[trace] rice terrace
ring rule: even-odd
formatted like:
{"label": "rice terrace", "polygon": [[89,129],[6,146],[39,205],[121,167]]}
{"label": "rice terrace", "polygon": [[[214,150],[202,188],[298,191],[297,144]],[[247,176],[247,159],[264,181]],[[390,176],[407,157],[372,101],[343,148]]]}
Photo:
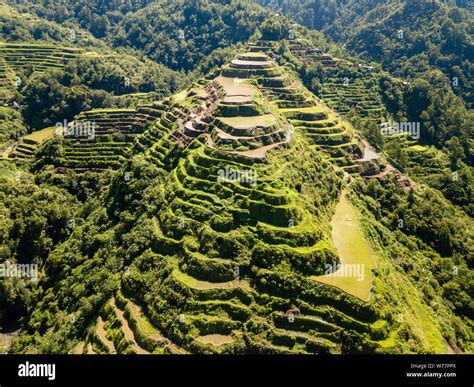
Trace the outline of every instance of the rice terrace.
{"label": "rice terrace", "polygon": [[473,265],[474,207],[472,61],[472,6],[466,1],[418,0],[382,0],[370,3],[354,0],[141,0],[105,2],[64,0],[54,5],[46,0],[10,0],[0,3],[0,264],[37,265],[37,278],[0,275],[0,348],[3,353],[27,356],[36,354],[67,355],[72,359],[94,358],[85,355],[243,355],[355,355],[473,355],[474,286]]}
{"label": "rice terrace", "polygon": [[315,277],[315,279],[321,282],[338,287],[346,292],[366,301],[370,299],[373,277],[372,271],[376,266],[375,260],[360,228],[356,212],[350,203],[344,191],[336,207],[336,211],[331,222],[333,242],[341,259],[342,265],[333,270],[327,275]]}

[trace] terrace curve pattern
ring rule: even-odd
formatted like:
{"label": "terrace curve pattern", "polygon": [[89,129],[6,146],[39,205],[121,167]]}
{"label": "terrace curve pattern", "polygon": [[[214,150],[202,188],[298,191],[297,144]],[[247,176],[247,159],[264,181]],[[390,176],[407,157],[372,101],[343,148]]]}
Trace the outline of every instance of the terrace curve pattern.
{"label": "terrace curve pattern", "polygon": [[357,64],[348,61],[335,58],[328,54],[323,52],[318,48],[312,47],[310,43],[302,39],[296,39],[285,42],[290,52],[298,62],[307,63],[319,63],[325,68],[325,80],[322,84],[321,98],[333,109],[341,114],[348,114],[352,110],[360,116],[378,123],[382,122],[387,113],[385,108],[382,102],[380,93],[377,89],[377,85],[381,81],[372,73],[373,67],[361,63]]}
{"label": "terrace curve pattern", "polygon": [[[78,349],[83,353],[138,353],[140,349],[152,353],[343,353],[343,341],[347,331],[354,336],[372,336],[374,347],[382,337],[386,323],[376,305],[317,279],[333,264],[341,262],[331,241],[330,220],[344,173],[356,173],[363,148],[352,127],[305,89],[295,77],[277,64],[266,52],[270,51],[263,41],[224,66],[214,78],[201,80],[192,88],[155,106],[160,112],[141,134],[137,134],[131,152],[139,152],[162,171],[163,180],[155,209],[147,213],[152,248],[134,260],[115,297],[102,313],[95,330]],[[155,283],[153,291],[141,285],[145,277]],[[113,330],[123,316],[121,334]],[[129,340],[122,341],[128,330]]]}
{"label": "terrace curve pattern", "polygon": [[54,45],[19,43],[0,43],[0,102],[8,102],[14,97],[16,88],[19,87],[18,78],[19,72],[26,70],[30,70],[36,72],[44,72],[53,69],[60,69],[65,67],[68,62],[84,52],[82,49],[58,46]]}
{"label": "terrace curve pattern", "polygon": [[77,172],[83,172],[92,170],[100,172],[107,169],[120,167],[125,161],[131,157],[133,146],[147,127],[154,122],[163,114],[165,107],[159,103],[146,104],[135,108],[121,109],[97,109],[80,113],[71,124],[75,129],[66,132],[63,141],[63,154],[59,161],[58,172],[63,172],[69,169],[73,169]]}

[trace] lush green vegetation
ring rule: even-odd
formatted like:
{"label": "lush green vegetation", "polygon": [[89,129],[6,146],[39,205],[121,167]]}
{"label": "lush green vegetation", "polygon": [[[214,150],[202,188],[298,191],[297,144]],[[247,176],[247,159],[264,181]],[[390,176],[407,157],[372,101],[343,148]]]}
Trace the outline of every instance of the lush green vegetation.
{"label": "lush green vegetation", "polygon": [[3,152],[12,140],[18,139],[22,135],[26,134],[26,129],[23,123],[22,117],[20,112],[12,108],[6,107],[0,107],[0,146]]}
{"label": "lush green vegetation", "polygon": [[[1,205],[1,241],[0,254],[2,263],[6,262],[33,263],[42,266],[52,250],[69,236],[71,230],[68,226],[70,221],[80,217],[81,207],[77,199],[62,188],[37,183],[34,176],[3,160],[0,165]],[[0,321],[2,325],[15,322],[23,315],[34,300],[33,292],[38,288],[36,284],[15,278],[3,278],[0,282],[1,304]]]}
{"label": "lush green vegetation", "polygon": [[264,20],[268,12],[248,2],[223,0],[213,1],[202,0],[190,2],[182,0],[138,1],[120,1],[112,3],[102,2],[101,7],[91,0],[75,1],[65,1],[58,7],[50,7],[48,0],[31,2],[14,1],[20,10],[33,12],[39,16],[61,23],[68,22],[78,23],[82,28],[88,30],[97,37],[105,39],[116,47],[131,47],[142,51],[152,59],[173,69],[193,70],[196,65],[215,50],[224,48],[239,42],[248,40],[255,30]]}
{"label": "lush green vegetation", "polygon": [[[442,89],[448,82],[442,66],[435,63],[406,83],[395,76],[399,70],[360,61],[338,45],[328,44],[321,33],[312,32],[245,0],[64,2],[55,8],[47,1],[10,1],[4,10],[6,45],[0,47],[6,81],[21,79],[17,88],[4,87],[7,105],[0,109],[1,145],[16,143],[0,160],[0,264],[38,264],[38,281],[16,277],[0,278],[0,329],[19,332],[8,350],[15,353],[177,354],[182,353],[268,354],[351,353],[472,353],[474,309],[471,134],[468,107],[454,89]],[[341,5],[362,14],[371,12],[351,1],[312,2],[320,18],[311,25],[326,31],[339,28],[340,19],[332,17]],[[419,142],[406,136],[380,136],[380,124],[388,120],[424,122]],[[79,125],[94,124],[94,134],[59,133],[53,125],[64,120]],[[285,11],[293,12],[298,3],[284,2]],[[72,41],[67,33],[70,25],[78,34]],[[338,278],[348,266],[352,271]],[[22,61],[15,59],[20,48]]]}
{"label": "lush green vegetation", "polygon": [[[323,31],[334,40],[345,44],[352,53],[365,58],[376,61],[395,75],[405,78],[410,78],[433,68],[440,69],[449,79],[446,85],[451,85],[456,93],[463,96],[467,103],[472,104],[472,86],[469,74],[472,74],[472,40],[469,23],[472,25],[472,14],[464,8],[467,3],[454,1],[409,0],[411,1],[387,0],[372,2],[362,2],[355,0],[332,0],[328,1],[314,0],[258,0],[259,3],[282,11],[300,23],[308,27]],[[453,83],[455,77],[459,83]]]}

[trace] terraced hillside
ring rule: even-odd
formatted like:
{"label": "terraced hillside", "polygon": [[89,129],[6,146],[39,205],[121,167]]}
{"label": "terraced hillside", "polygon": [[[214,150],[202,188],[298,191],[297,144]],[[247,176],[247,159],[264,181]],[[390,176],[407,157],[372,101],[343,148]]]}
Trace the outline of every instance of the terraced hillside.
{"label": "terraced hillside", "polygon": [[[344,80],[340,82],[340,76],[333,76],[331,80],[323,85],[323,92],[320,97],[341,114],[348,114],[354,108],[355,112],[362,117],[367,117],[380,123],[385,113],[385,109],[377,92],[371,89],[360,79],[355,79],[352,83],[349,79],[345,85]],[[335,81],[340,83],[332,83]]]}
{"label": "terraced hillside", "polygon": [[[31,43],[0,46],[0,197],[0,262],[35,265],[27,277],[0,279],[0,349],[15,354],[399,354],[469,353],[473,351],[471,284],[472,205],[468,116],[457,95],[456,82],[467,84],[462,70],[425,67],[427,73],[405,81],[383,70],[379,62],[363,63],[363,51],[350,53],[343,46],[301,26],[286,17],[239,0],[102,2],[103,8],[89,0],[64,11],[64,4],[48,9],[50,1],[15,1],[1,7],[22,10],[0,15],[2,41]],[[383,135],[378,127],[406,127],[402,119],[421,124],[419,144],[407,137]],[[85,52],[51,44],[83,46]],[[418,58],[420,66],[430,59]],[[453,11],[450,18],[463,18]],[[298,39],[289,39],[296,30]]]}
{"label": "terraced hillside", "polygon": [[[349,328],[353,337],[368,335],[375,346],[386,323],[374,305],[349,294],[350,290],[324,285],[317,277],[326,274],[327,266],[340,262],[330,237],[330,213],[339,197],[340,179],[332,172],[330,161],[322,159],[319,149],[330,155],[335,146],[350,159],[350,150],[359,149],[360,145],[349,125],[341,120],[263,52],[267,48],[251,46],[251,52],[244,53],[222,68],[221,74],[203,85],[167,102],[167,110],[142,136],[138,149],[144,150],[147,158],[164,172],[156,211],[149,213],[153,241],[152,248],[134,261],[122,279],[121,292],[117,293],[115,302],[120,305],[125,294],[131,304],[146,305],[144,324],[150,328],[148,336],[131,323],[134,339],[130,339],[131,347],[121,347],[122,334],[113,335],[115,318],[107,305],[105,325],[99,321],[97,334],[92,337],[96,352],[115,352],[139,351],[134,342],[147,352],[172,351],[171,342],[184,351],[203,353],[269,352],[274,353],[315,353],[343,351],[341,339]],[[157,332],[168,339],[156,342],[149,338]],[[153,290],[142,285],[154,281]],[[121,333],[129,330],[122,320]],[[293,179],[297,175],[306,176],[303,181]],[[336,139],[332,132],[341,134]]]}
{"label": "terraced hillside", "polygon": [[51,68],[62,68],[66,65],[67,61],[72,59],[83,52],[83,50],[74,48],[63,47],[51,45],[14,43],[2,43],[0,46],[0,56],[3,60],[5,66],[16,71],[25,68],[31,68],[35,71],[46,71]]}
{"label": "terraced hillside", "polygon": [[4,59],[0,57],[0,101],[8,101],[14,98],[15,93],[15,89],[17,85],[17,80],[14,71],[8,67]]}
{"label": "terraced hillside", "polygon": [[25,136],[17,143],[9,147],[2,155],[2,157],[8,159],[12,159],[22,161],[30,160],[34,157],[34,153],[39,149],[40,145],[49,140],[52,139],[55,133],[55,127],[46,128]]}
{"label": "terraced hillside", "polygon": [[149,104],[130,109],[98,109],[85,112],[78,115],[65,132],[63,143],[63,155],[58,161],[59,170],[70,169],[81,171],[92,169],[98,171],[109,168],[117,168],[127,159],[131,156],[134,143],[148,126],[159,118],[163,112],[161,104]]}
{"label": "terraced hillside", "polygon": [[[260,41],[193,87],[160,102],[125,110],[109,109],[85,112],[76,117],[74,124],[94,123],[94,138],[66,135],[62,141],[63,154],[58,172],[71,168],[77,171],[119,169],[109,198],[127,211],[119,214],[124,223],[102,233],[103,214],[98,215],[97,237],[87,242],[97,257],[104,253],[98,246],[104,243],[108,254],[112,252],[114,262],[107,261],[107,272],[120,258],[126,266],[125,271],[113,273],[113,283],[98,316],[84,317],[84,307],[74,311],[69,325],[79,321],[87,327],[75,336],[76,346],[67,349],[73,353],[138,353],[324,353],[409,351],[417,345],[425,352],[447,352],[447,344],[418,291],[400,274],[391,275],[396,291],[404,288],[403,303],[394,302],[380,275],[393,266],[370,241],[367,231],[367,216],[347,182],[363,180],[358,177],[367,173],[366,164],[374,163],[382,168],[384,163],[351,125],[303,86],[296,76],[277,63],[274,42]],[[89,226],[81,225],[68,242],[74,244]],[[398,333],[408,335],[413,342],[405,346],[398,341]],[[120,236],[120,247],[107,239],[115,233]],[[337,276],[346,267],[355,268],[351,275]],[[373,179],[392,171],[388,166],[385,171],[374,171]],[[350,244],[337,237],[341,232],[349,237]],[[407,319],[395,319],[392,314],[402,312]],[[132,216],[136,202],[140,202],[140,212]],[[104,269],[102,258],[95,260]],[[407,304],[408,293],[414,300]]]}
{"label": "terraced hillside", "polygon": [[380,123],[386,115],[386,110],[381,100],[380,94],[378,90],[378,80],[377,75],[373,74],[374,68],[368,65],[358,64],[335,58],[328,54],[323,54],[321,50],[313,47],[302,39],[297,40],[291,40],[287,42],[288,49],[297,61],[303,63],[320,63],[325,70],[323,78],[321,81],[322,86],[320,97],[333,109],[341,114],[347,115],[352,111],[362,117],[370,119]]}
{"label": "terraced hillside", "polygon": [[25,70],[41,72],[47,71],[50,69],[57,69],[64,68],[68,61],[81,54],[84,51],[80,49],[51,45],[39,44],[13,43],[0,43],[0,101],[8,101],[11,97],[13,92],[18,86],[18,73]]}
{"label": "terraced hillside", "polygon": [[323,53],[321,49],[316,47],[312,47],[310,43],[300,39],[297,39],[288,41],[288,46],[291,53],[301,61],[306,63],[311,62],[315,62],[320,63],[324,66],[331,67],[337,66],[339,61],[335,58],[328,54]]}

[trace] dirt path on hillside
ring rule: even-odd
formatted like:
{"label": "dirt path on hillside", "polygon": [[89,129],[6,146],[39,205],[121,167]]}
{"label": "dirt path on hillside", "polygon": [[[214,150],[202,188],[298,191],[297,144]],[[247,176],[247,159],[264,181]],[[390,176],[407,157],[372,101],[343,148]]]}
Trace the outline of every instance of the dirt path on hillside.
{"label": "dirt path on hillside", "polygon": [[381,157],[380,154],[373,149],[366,140],[362,140],[362,142],[364,146],[364,154],[362,158],[355,161],[362,162],[367,162],[373,160],[379,159]]}
{"label": "dirt path on hillside", "polygon": [[3,333],[0,333],[0,350],[1,348],[0,354],[10,353],[9,352],[11,348],[12,341],[19,335],[20,331],[21,330],[17,330],[15,331]]}
{"label": "dirt path on hillside", "polygon": [[100,318],[99,316],[98,320],[96,332],[99,338],[102,342],[109,350],[110,354],[115,354],[116,352],[114,345],[106,336],[106,332],[104,326],[105,324],[101,316]]}
{"label": "dirt path on hillside", "polygon": [[126,340],[132,343],[134,349],[137,354],[150,354],[150,352],[140,347],[136,340],[133,332],[129,325],[128,321],[125,317],[123,311],[117,307],[115,299],[111,299],[110,303],[122,324],[122,330],[125,336]]}
{"label": "dirt path on hillside", "polygon": [[[164,344],[169,351],[173,354],[186,354],[187,352],[173,343],[173,342],[163,335],[149,320],[145,315],[142,309],[142,307],[130,301],[127,304],[127,305],[132,313],[134,318],[140,326],[142,320],[146,320],[149,325],[153,327],[153,331],[156,332],[152,334],[148,334],[142,330],[143,333],[147,335],[150,339]],[[141,327],[138,329],[142,329]]]}

